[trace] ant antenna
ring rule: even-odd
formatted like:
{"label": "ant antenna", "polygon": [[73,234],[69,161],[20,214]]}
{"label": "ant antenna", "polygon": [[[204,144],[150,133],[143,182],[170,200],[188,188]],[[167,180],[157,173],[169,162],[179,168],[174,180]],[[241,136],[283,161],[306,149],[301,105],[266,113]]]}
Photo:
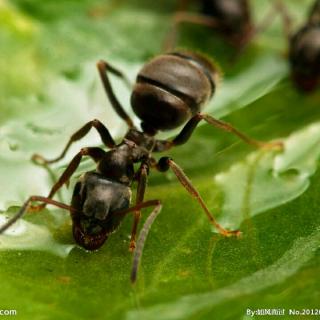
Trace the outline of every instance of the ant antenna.
{"label": "ant antenna", "polygon": [[[74,209],[70,207],[71,206],[56,201],[45,197],[37,196],[31,196],[23,205],[17,213],[9,220],[2,226],[0,228],[0,234],[1,234],[9,228],[26,213],[31,206],[31,202],[37,201],[42,202],[49,204],[54,205],[60,208],[68,210]],[[36,209],[37,207],[33,207]],[[39,207],[39,208],[43,208],[41,207]]]}
{"label": "ant antenna", "polygon": [[132,268],[131,273],[131,281],[133,285],[136,282],[137,276],[138,271],[142,254],[145,242],[148,235],[150,229],[154,221],[160,212],[162,207],[163,206],[159,203],[154,209],[149,216],[146,221],[141,231],[138,239],[136,248],[134,252]]}

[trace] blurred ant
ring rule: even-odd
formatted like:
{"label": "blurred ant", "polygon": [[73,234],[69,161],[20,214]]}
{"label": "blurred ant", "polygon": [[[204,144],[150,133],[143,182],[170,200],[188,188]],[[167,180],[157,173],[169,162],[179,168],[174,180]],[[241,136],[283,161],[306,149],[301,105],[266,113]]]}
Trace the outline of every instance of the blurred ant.
{"label": "blurred ant", "polygon": [[291,30],[291,20],[286,8],[280,0],[277,3],[279,9],[282,14],[284,30],[285,35],[288,40],[289,48],[289,61],[291,69],[291,77],[296,87],[304,92],[310,92],[316,89],[320,81],[320,0],[316,0],[312,6],[306,22],[299,30],[294,33]]}
{"label": "blurred ant", "polygon": [[201,25],[209,27],[215,30],[231,45],[237,49],[237,54],[241,53],[247,45],[257,33],[262,31],[268,26],[274,15],[274,6],[272,9],[265,17],[259,26],[255,26],[252,17],[250,4],[249,0],[197,0],[201,7],[201,13],[190,13],[185,11],[186,7],[190,0],[180,0],[179,11],[175,15],[173,21],[173,26],[168,35],[165,41],[165,50],[171,50],[175,46],[179,25],[183,23],[189,23]]}
{"label": "blurred ant", "polygon": [[[230,125],[200,112],[215,92],[219,76],[217,69],[207,58],[197,53],[179,51],[158,56],[145,64],[138,74],[131,97],[131,104],[135,113],[141,120],[141,131],[137,129],[115,95],[108,77],[108,72],[126,81],[124,74],[104,61],[98,61],[97,66],[104,88],[112,106],[120,118],[125,121],[129,129],[121,142],[116,144],[106,127],[98,120],[92,120],[72,135],[62,153],[55,159],[47,160],[40,155],[34,155],[33,159],[42,164],[55,163],[63,158],[71,145],[85,136],[92,127],[98,131],[102,141],[109,151],[96,147],[82,148],[71,161],[51,190],[47,197],[33,196],[27,200],[16,215],[0,228],[0,234],[14,223],[28,210],[39,210],[50,204],[70,211],[74,238],[77,244],[88,250],[95,250],[101,247],[111,233],[115,231],[128,213],[134,213],[134,220],[131,233],[130,250],[134,252],[131,281],[135,283],[141,255],[148,232],[154,220],[161,210],[161,204],[158,199],[143,202],[150,168],[163,172],[171,169],[187,192],[196,199],[204,211],[210,223],[224,236],[238,236],[241,232],[226,230],[218,223],[205,204],[199,193],[179,166],[170,157],[161,157],[159,162],[152,157],[152,153],[165,151],[187,142],[199,122],[203,120],[216,127],[233,133],[246,142],[256,147],[278,149],[283,145],[279,142],[264,143],[250,138]],[[63,185],[67,184],[84,156],[90,157],[96,164],[96,170],[84,173],[75,185],[70,206],[51,199]],[[173,140],[159,140],[154,137],[159,130],[170,130],[185,124],[180,133]],[[136,246],[136,236],[142,208],[155,207],[143,226]],[[131,184],[135,179],[137,183],[136,204],[130,208],[131,194]],[[140,163],[139,169],[134,172],[134,163]],[[31,205],[33,201],[44,202],[36,206]]]}

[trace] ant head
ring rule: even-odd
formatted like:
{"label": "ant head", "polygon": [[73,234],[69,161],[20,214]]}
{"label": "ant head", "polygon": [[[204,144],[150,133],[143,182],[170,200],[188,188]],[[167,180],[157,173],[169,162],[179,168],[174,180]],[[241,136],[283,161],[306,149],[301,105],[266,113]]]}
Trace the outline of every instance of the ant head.
{"label": "ant head", "polygon": [[185,51],[179,51],[158,56],[145,65],[138,74],[131,98],[132,107],[137,116],[142,120],[142,127],[149,132],[155,132],[158,130],[170,130],[178,127],[186,122],[194,115],[199,112],[215,91],[219,76],[218,68],[208,59],[202,55]]}
{"label": "ant head", "polygon": [[131,194],[127,187],[119,183],[108,180],[96,172],[86,172],[75,185],[73,194],[71,207],[73,208],[71,212],[73,223],[73,232],[76,242],[81,246],[89,250],[95,250],[102,246],[108,236],[120,223],[122,216],[113,216],[112,212],[128,207]]}
{"label": "ant head", "polygon": [[105,231],[103,231],[97,232],[93,234],[89,234],[88,231],[83,225],[83,221],[79,222],[81,223],[77,223],[73,222],[73,226],[72,228],[73,232],[73,236],[77,244],[87,250],[93,251],[98,249],[104,244],[108,237]]}

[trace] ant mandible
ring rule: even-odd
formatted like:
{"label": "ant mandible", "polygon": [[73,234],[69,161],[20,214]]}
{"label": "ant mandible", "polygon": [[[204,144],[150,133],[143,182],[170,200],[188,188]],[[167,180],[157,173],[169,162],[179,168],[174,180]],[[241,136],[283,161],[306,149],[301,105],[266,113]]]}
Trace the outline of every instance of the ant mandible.
{"label": "ant mandible", "polygon": [[[108,77],[108,72],[126,81],[125,75],[105,61],[98,61],[97,66],[104,88],[112,106],[120,118],[124,120],[129,128],[124,138],[119,144],[115,143],[108,130],[99,120],[92,120],[72,135],[62,153],[56,159],[48,160],[40,155],[33,155],[34,160],[46,164],[57,162],[63,158],[71,145],[85,136],[91,128],[95,128],[109,152],[97,147],[82,148],[71,161],[51,190],[47,197],[33,196],[28,199],[17,213],[0,228],[1,234],[29,210],[41,210],[48,204],[69,210],[71,215],[73,235],[77,244],[88,250],[95,250],[102,246],[110,234],[116,230],[125,216],[129,213],[135,214],[131,233],[130,250],[134,252],[131,280],[135,282],[145,240],[152,223],[161,210],[161,204],[159,200],[143,201],[150,168],[163,172],[171,169],[187,192],[196,199],[204,211],[210,223],[224,236],[238,236],[241,232],[226,230],[218,223],[208,209],[199,193],[179,166],[170,157],[161,157],[158,162],[152,157],[152,153],[162,152],[187,142],[199,122],[203,120],[212,125],[236,135],[247,143],[256,147],[281,148],[282,144],[278,142],[265,143],[250,138],[230,125],[200,112],[202,108],[215,92],[219,74],[216,67],[205,57],[197,53],[180,51],[157,56],[145,65],[138,74],[131,98],[131,105],[136,115],[142,120],[141,125],[142,130],[137,129],[115,95]],[[75,185],[70,206],[56,201],[52,199],[56,192],[69,181],[84,156],[90,157],[96,164],[96,170],[84,173]],[[185,124],[180,133],[173,140],[159,140],[155,138],[156,132],[175,128]],[[142,208],[155,207],[142,228],[136,247],[136,236]],[[135,179],[137,183],[136,204],[130,208],[131,192],[131,184]],[[140,163],[139,169],[134,173],[134,163]],[[33,201],[44,202],[36,206],[32,206]]]}
{"label": "ant mandible", "polygon": [[253,38],[256,34],[266,28],[273,17],[274,6],[272,9],[266,16],[259,26],[255,26],[252,18],[250,2],[249,0],[204,0],[198,1],[201,7],[201,13],[191,13],[184,11],[190,1],[191,0],[180,0],[180,10],[174,15],[172,28],[168,34],[164,44],[165,50],[171,50],[177,41],[178,27],[183,23],[189,23],[201,25],[209,27],[215,30],[230,44],[237,49],[237,54],[239,54]]}
{"label": "ant mandible", "polygon": [[297,32],[293,33],[291,30],[291,20],[283,3],[279,0],[278,5],[279,9],[282,14],[284,30],[285,35],[288,40],[289,46],[289,61],[291,69],[291,77],[297,88],[304,92],[310,92],[316,89],[320,81],[320,0],[316,0],[312,6],[306,22]]}

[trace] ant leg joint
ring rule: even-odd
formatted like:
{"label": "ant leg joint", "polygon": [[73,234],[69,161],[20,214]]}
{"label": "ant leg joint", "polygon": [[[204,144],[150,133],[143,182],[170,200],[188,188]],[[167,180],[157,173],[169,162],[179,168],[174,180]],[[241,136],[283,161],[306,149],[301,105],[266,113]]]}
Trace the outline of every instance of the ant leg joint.
{"label": "ant leg joint", "polygon": [[39,197],[40,196],[30,196],[29,200],[32,201],[37,201]]}
{"label": "ant leg joint", "polygon": [[31,158],[31,160],[34,164],[42,166],[46,164],[47,163],[45,159],[39,154],[33,154]]}
{"label": "ant leg joint", "polygon": [[89,151],[89,149],[87,148],[81,148],[80,153],[82,155],[88,155]]}
{"label": "ant leg joint", "polygon": [[159,200],[155,200],[155,206],[160,206],[161,205],[161,201]]}
{"label": "ant leg joint", "polygon": [[[145,164],[147,163],[142,163],[141,166],[141,171],[144,171],[148,176],[149,174],[150,169],[149,165]],[[141,172],[140,175],[138,176],[141,176]]]}
{"label": "ant leg joint", "polygon": [[106,62],[103,60],[99,60],[96,64],[99,70],[100,69],[104,69],[106,66]]}
{"label": "ant leg joint", "polygon": [[199,112],[193,117],[197,120],[201,120],[205,118],[205,115]]}
{"label": "ant leg joint", "polygon": [[170,161],[173,160],[169,157],[163,157],[158,161],[157,168],[160,172],[164,172],[169,170],[170,166]]}

